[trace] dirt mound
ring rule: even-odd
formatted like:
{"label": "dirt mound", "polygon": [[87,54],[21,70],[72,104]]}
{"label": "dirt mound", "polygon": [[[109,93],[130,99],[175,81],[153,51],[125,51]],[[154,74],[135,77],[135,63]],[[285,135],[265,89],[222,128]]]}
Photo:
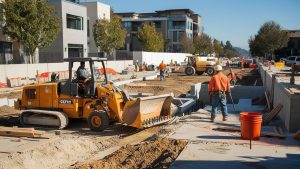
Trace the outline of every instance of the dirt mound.
{"label": "dirt mound", "polygon": [[19,112],[12,107],[5,105],[3,106],[1,106],[0,109],[0,115],[4,115],[5,113],[5,115],[10,114],[15,114]]}
{"label": "dirt mound", "polygon": [[136,145],[127,145],[121,148],[117,151],[101,160],[98,160],[88,164],[85,164],[77,169],[114,169],[123,168],[127,169],[132,168],[138,168],[142,169],[153,168],[165,168],[169,166],[177,157],[187,144],[187,141],[170,139],[162,138],[156,138],[155,140],[151,141],[144,142]]}
{"label": "dirt mound", "polygon": [[6,98],[10,99],[21,98],[22,96],[22,91],[18,91],[18,92],[3,93],[0,93],[0,98]]}
{"label": "dirt mound", "polygon": [[[132,92],[143,93],[147,92],[148,93],[152,93],[156,95],[159,94],[164,93],[165,87],[161,86],[142,86],[138,85],[134,86],[127,86],[127,84],[124,88],[124,89]],[[165,93],[167,93],[166,91]]]}

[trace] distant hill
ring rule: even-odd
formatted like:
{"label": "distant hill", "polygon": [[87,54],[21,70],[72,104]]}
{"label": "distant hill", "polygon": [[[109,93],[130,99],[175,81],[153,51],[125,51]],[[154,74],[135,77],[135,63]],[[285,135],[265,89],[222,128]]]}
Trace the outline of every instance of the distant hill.
{"label": "distant hill", "polygon": [[232,47],[237,51],[243,56],[250,56],[250,54],[248,50],[243,49],[239,47]]}

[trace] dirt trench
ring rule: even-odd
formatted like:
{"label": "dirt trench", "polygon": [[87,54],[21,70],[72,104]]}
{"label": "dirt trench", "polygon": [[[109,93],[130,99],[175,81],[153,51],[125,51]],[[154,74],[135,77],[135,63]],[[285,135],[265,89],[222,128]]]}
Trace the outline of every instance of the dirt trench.
{"label": "dirt trench", "polygon": [[92,163],[85,164],[75,169],[115,169],[122,168],[126,169],[137,168],[143,169],[158,168],[167,168],[178,156],[187,144],[187,141],[183,140],[178,140],[163,138],[155,138],[154,140],[150,141],[143,142],[139,144],[135,145],[127,145],[122,147],[114,153],[107,156],[104,159],[91,162]]}

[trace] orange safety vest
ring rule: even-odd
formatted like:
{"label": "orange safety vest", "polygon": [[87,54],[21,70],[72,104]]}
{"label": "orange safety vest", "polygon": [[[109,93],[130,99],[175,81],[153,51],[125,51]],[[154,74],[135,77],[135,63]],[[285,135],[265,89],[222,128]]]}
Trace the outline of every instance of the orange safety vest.
{"label": "orange safety vest", "polygon": [[209,83],[209,92],[216,91],[221,91],[230,92],[230,84],[229,80],[222,72],[218,72],[218,73],[214,75],[211,79]]}
{"label": "orange safety vest", "polygon": [[161,70],[166,70],[166,64],[160,63],[159,68]]}

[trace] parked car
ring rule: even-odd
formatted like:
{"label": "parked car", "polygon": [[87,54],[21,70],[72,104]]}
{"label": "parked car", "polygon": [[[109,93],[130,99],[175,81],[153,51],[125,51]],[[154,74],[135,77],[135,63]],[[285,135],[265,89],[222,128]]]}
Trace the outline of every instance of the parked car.
{"label": "parked car", "polygon": [[289,56],[288,58],[284,59],[282,59],[288,67],[289,66],[290,66],[295,63],[298,65],[300,65],[300,56]]}

